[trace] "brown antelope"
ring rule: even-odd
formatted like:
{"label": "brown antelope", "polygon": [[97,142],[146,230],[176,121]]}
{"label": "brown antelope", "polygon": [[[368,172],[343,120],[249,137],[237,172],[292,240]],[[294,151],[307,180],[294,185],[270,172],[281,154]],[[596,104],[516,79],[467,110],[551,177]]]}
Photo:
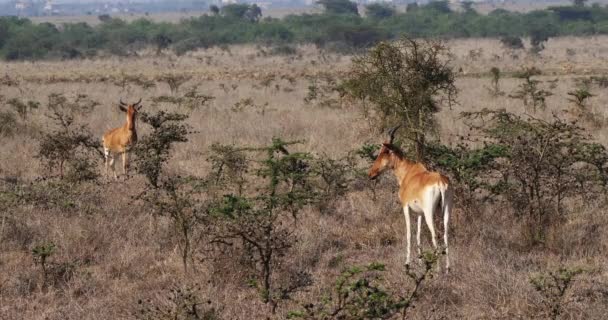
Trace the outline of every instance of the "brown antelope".
{"label": "brown antelope", "polygon": [[440,201],[442,205],[444,229],[444,238],[446,261],[446,273],[450,268],[448,253],[448,222],[452,204],[452,190],[447,177],[437,172],[428,171],[423,164],[411,161],[405,158],[403,154],[393,143],[394,135],[399,126],[389,130],[389,140],[383,143],[379,153],[369,173],[371,179],[375,178],[388,168],[392,169],[399,183],[399,197],[402,204],[405,218],[407,247],[406,253],[406,266],[409,267],[410,263],[411,232],[410,217],[410,212],[418,213],[417,234],[417,244],[418,254],[421,254],[420,234],[422,214],[430,231],[434,249],[438,250],[433,218],[434,213]]}
{"label": "brown antelope", "polygon": [[125,177],[128,178],[128,153],[131,147],[137,142],[136,124],[135,126],[137,112],[141,109],[141,98],[139,101],[133,104],[127,104],[120,100],[119,109],[126,113],[126,122],[123,126],[109,130],[103,136],[103,142],[105,161],[105,172],[108,177],[108,167],[111,167],[115,179],[118,179],[114,166],[114,156],[122,153],[123,169]]}

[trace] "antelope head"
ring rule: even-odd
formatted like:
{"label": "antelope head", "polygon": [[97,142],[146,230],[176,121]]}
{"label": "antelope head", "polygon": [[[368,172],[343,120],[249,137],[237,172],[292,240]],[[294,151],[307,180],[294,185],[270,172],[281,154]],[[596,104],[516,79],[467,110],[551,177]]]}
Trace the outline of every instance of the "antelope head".
{"label": "antelope head", "polygon": [[141,99],[137,102],[132,104],[128,104],[120,100],[119,105],[119,109],[123,112],[127,113],[128,116],[135,116],[142,107],[141,103],[142,99],[140,98]]}
{"label": "antelope head", "polygon": [[389,130],[389,139],[382,144],[380,151],[369,172],[369,178],[374,179],[378,177],[382,172],[388,168],[393,166],[395,158],[400,152],[397,147],[392,144],[394,139],[395,133],[401,125],[399,125]]}

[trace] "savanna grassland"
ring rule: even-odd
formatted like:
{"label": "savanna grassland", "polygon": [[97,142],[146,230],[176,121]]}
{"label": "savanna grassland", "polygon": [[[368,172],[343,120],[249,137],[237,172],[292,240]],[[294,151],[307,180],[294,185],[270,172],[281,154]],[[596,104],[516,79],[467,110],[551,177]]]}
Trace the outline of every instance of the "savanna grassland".
{"label": "savanna grassland", "polygon": [[[292,50],[250,46],[234,46],[189,52],[182,56],[141,51],[139,57],[3,63],[0,76],[1,135],[0,170],[0,319],[281,319],[298,316],[298,311],[319,307],[348,267],[382,263],[368,272],[381,274],[382,280],[371,275],[360,286],[377,284],[395,300],[409,296],[416,285],[405,269],[405,225],[396,193],[398,184],[389,172],[372,184],[364,175],[371,162],[354,154],[366,144],[379,144],[386,138],[384,131],[375,126],[363,102],[333,90],[348,75],[353,57],[320,51],[313,46],[299,46]],[[541,240],[532,241],[527,228],[530,222],[500,198],[488,200],[481,191],[468,200],[458,191],[450,225],[452,269],[448,275],[431,268],[418,287],[407,313],[396,313],[393,318],[424,319],[603,319],[608,312],[608,276],[607,269],[608,221],[605,189],[584,194],[571,190],[557,222],[549,224]],[[131,163],[131,178],[114,181],[103,176],[103,158],[94,150],[85,166],[66,167],[66,178],[59,178],[57,167],[39,153],[44,136],[59,129],[54,118],[59,94],[76,127],[84,125],[97,142],[105,131],[123,124],[125,115],[118,110],[119,99],[133,103],[142,97],[143,111],[152,114],[162,110],[187,114],[187,140],[172,145],[160,179],[179,176],[204,181],[171,199],[188,199],[188,208],[203,208],[213,196],[208,183],[217,171],[218,144],[246,149],[249,159],[225,168],[231,194],[241,165],[264,167],[265,152],[253,149],[271,145],[274,138],[300,143],[282,146],[292,154],[309,153],[296,161],[339,160],[349,168],[329,166],[331,172],[352,171],[337,192],[326,194],[323,205],[310,200],[279,220],[287,226],[290,243],[276,245],[277,258],[271,263],[274,292],[264,292],[259,273],[264,262],[245,242],[220,235],[230,227],[212,227],[209,219],[196,220],[202,209],[193,209],[188,215],[172,215],[171,205],[163,207],[145,195],[151,184],[137,169],[138,161]],[[515,114],[550,121],[555,115],[568,121],[576,118],[594,143],[608,144],[606,102],[608,36],[581,38],[551,38],[540,53],[505,48],[498,40],[476,39],[447,41],[452,57],[450,65],[456,74],[457,103],[435,114],[439,129],[434,139],[454,148],[470,131],[460,112],[504,109]],[[514,96],[524,80],[516,74],[532,66],[540,71],[538,86],[551,93],[537,109]],[[258,192],[267,176],[251,168],[243,192]],[[583,85],[593,96],[586,99],[583,113],[567,93]],[[370,290],[352,305],[372,309],[370,299],[380,304],[391,305]],[[499,94],[492,94],[492,67],[500,68]],[[140,118],[136,126],[141,140],[153,131]],[[184,259],[183,222],[190,223],[187,254]],[[428,230],[423,226],[423,247],[430,248]],[[86,178],[73,174],[84,167],[92,172]],[[424,275],[424,266],[415,263],[413,271]],[[551,278],[564,287],[552,286]]]}

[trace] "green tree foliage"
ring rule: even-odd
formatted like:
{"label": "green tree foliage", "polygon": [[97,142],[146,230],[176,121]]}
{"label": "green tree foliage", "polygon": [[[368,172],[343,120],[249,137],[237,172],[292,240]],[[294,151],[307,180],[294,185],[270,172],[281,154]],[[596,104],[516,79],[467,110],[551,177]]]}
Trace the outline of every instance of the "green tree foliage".
{"label": "green tree foliage", "polygon": [[569,268],[563,267],[556,270],[544,273],[533,274],[530,278],[530,283],[534,286],[535,290],[543,296],[543,302],[547,312],[542,315],[554,320],[558,319],[564,310],[568,302],[566,299],[569,290],[574,283],[576,277],[583,273],[582,268]]}
{"label": "green tree foliage", "polygon": [[216,5],[212,5],[209,7],[209,11],[214,15],[219,15],[220,13],[220,8]]}
{"label": "green tree foliage", "polygon": [[365,6],[365,11],[366,17],[377,19],[384,19],[392,17],[396,15],[396,10],[394,6],[388,4],[380,3],[373,3]]}
{"label": "green tree foliage", "polygon": [[175,143],[188,141],[189,127],[183,123],[189,116],[178,113],[169,113],[164,111],[160,111],[154,114],[150,114],[143,112],[140,113],[142,122],[151,126],[152,132],[139,140],[134,149],[136,157],[135,162],[137,167],[137,171],[146,177],[150,186],[158,189],[163,167],[170,157],[170,152]]}
{"label": "green tree foliage", "polygon": [[358,9],[356,3],[349,0],[318,0],[316,3],[324,7],[326,14],[340,14],[359,15]]}
{"label": "green tree foliage", "polygon": [[430,2],[424,7],[426,9],[435,11],[439,13],[446,14],[451,13],[452,11],[449,5],[449,1],[445,0],[434,0]]}
{"label": "green tree foliage", "polygon": [[406,270],[406,274],[414,285],[406,294],[391,292],[385,288],[386,279],[381,274],[386,271],[384,265],[379,263],[372,263],[366,266],[347,268],[338,278],[333,287],[316,301],[306,304],[303,310],[293,311],[288,314],[289,319],[327,320],[334,319],[393,319],[397,316],[406,319],[408,309],[413,307],[423,284],[432,278],[432,270],[437,260],[437,255],[425,252],[422,256],[425,268],[417,273],[411,270]]}
{"label": "green tree foliage", "polygon": [[540,88],[541,80],[533,79],[532,77],[540,75],[541,71],[534,67],[527,68],[516,74],[516,77],[524,79],[523,83],[519,85],[517,90],[512,94],[509,97],[522,100],[525,106],[532,106],[535,113],[539,107],[541,109],[546,109],[546,98],[552,95],[550,91]]}
{"label": "green tree foliage", "polygon": [[55,251],[56,247],[54,243],[50,242],[47,243],[39,244],[32,249],[32,256],[34,260],[35,264],[40,265],[43,275],[43,282],[47,284],[48,272],[48,259],[52,256]]}
{"label": "green tree foliage", "polygon": [[101,158],[102,154],[100,141],[90,131],[86,125],[77,125],[76,116],[89,114],[97,104],[95,101],[90,100],[85,96],[81,95],[71,100],[60,94],[50,94],[49,99],[47,117],[54,123],[55,129],[40,136],[40,142],[37,156],[50,171],[57,170],[60,178],[66,178],[71,181],[94,180],[99,176],[95,169],[95,160]]}
{"label": "green tree foliage", "polygon": [[524,46],[523,42],[521,38],[516,36],[505,36],[500,39],[500,40],[504,47],[515,50],[524,48]]}
{"label": "green tree foliage", "polygon": [[[93,27],[84,23],[65,24],[60,28],[48,23],[34,24],[30,20],[13,17],[0,17],[0,57],[9,60],[31,60],[49,58],[72,59],[94,56],[101,51],[117,55],[130,55],[143,46],[155,47],[158,52],[170,48],[179,54],[196,49],[229,44],[250,43],[311,43],[339,50],[350,50],[365,47],[386,39],[395,39],[404,34],[417,38],[442,36],[447,38],[468,37],[503,37],[507,39],[530,37],[533,52],[540,52],[549,38],[553,36],[607,34],[608,8],[599,6],[562,6],[522,13],[497,9],[486,15],[477,13],[465,1],[463,10],[451,10],[448,1],[433,1],[425,5],[409,4],[407,12],[396,12],[392,7],[379,4],[368,4],[366,17],[359,17],[356,4],[348,0],[322,0],[318,3],[326,9],[322,14],[289,15],[281,19],[269,18],[261,19],[261,9],[255,4],[231,4],[218,9],[217,13],[182,20],[177,23],[155,22],[145,19],[128,22],[106,15],[100,17],[101,23]],[[519,48],[519,42],[508,42]]]}
{"label": "green tree foliage", "polygon": [[[266,147],[240,150],[229,147],[214,146],[214,149],[223,153],[212,160],[213,170],[210,181],[221,181],[233,177],[236,187],[224,190],[239,190],[241,195],[234,193],[225,193],[216,199],[209,207],[212,230],[208,231],[211,245],[223,247],[222,252],[229,249],[237,250],[251,262],[250,267],[255,273],[248,283],[259,291],[263,302],[268,303],[274,311],[280,301],[288,298],[291,293],[310,283],[308,275],[300,271],[291,271],[292,275],[281,281],[277,279],[282,261],[296,241],[297,217],[301,208],[314,200],[315,196],[310,180],[312,175],[309,165],[310,154],[297,152],[291,153],[286,149],[296,142],[286,142],[274,138],[272,144]],[[246,165],[253,176],[247,174],[247,180],[251,179],[255,181],[256,188],[245,191],[243,180]],[[257,160],[260,166],[250,167],[254,162],[243,157],[245,151],[263,156]],[[240,247],[235,246],[235,242],[243,243]],[[225,183],[218,185],[224,187]]]}
{"label": "green tree foliage", "polygon": [[168,319],[179,320],[220,320],[221,318],[218,314],[218,310],[213,306],[211,300],[206,300],[201,297],[200,288],[198,285],[177,286],[175,285],[153,299],[139,299],[137,302],[137,311],[134,315],[136,319],[143,320],[164,320]]}
{"label": "green tree foliage", "polygon": [[491,87],[487,89],[489,91],[491,95],[495,97],[504,95],[504,92],[500,90],[500,85],[501,73],[500,69],[496,67],[492,67],[490,70],[490,74],[492,78],[491,81]]}
{"label": "green tree foliage", "polygon": [[402,131],[408,145],[414,150],[418,160],[422,160],[424,156],[424,151],[427,141],[427,136],[437,129],[434,116],[439,110],[442,101],[450,105],[454,100],[457,90],[454,84],[454,73],[448,65],[449,60],[447,48],[441,43],[429,41],[416,41],[408,38],[404,38],[396,42],[382,42],[373,48],[366,54],[353,59],[353,65],[348,78],[343,84],[343,89],[358,99],[370,101],[378,116],[376,120],[379,129],[383,129],[400,124],[404,126]]}
{"label": "green tree foliage", "polygon": [[569,92],[567,94],[573,98],[568,99],[575,104],[578,108],[582,109],[586,109],[587,105],[587,100],[592,97],[594,96],[589,90],[589,89],[585,87],[581,87]]}
{"label": "green tree foliage", "polygon": [[220,10],[220,12],[223,16],[234,19],[243,19],[252,22],[257,22],[262,15],[262,11],[260,7],[255,4],[228,4],[230,5],[223,6]]}
{"label": "green tree foliage", "polygon": [[[482,126],[478,128],[486,138],[485,145],[481,153],[483,161],[478,172],[473,171],[473,176],[479,176],[491,177],[494,182],[484,186],[476,183],[480,180],[472,179],[473,186],[482,186],[495,195],[499,195],[511,205],[517,216],[524,218],[527,223],[529,240],[534,244],[544,243],[547,228],[560,220],[566,212],[564,204],[566,200],[597,192],[603,192],[605,181],[606,150],[603,146],[592,141],[590,136],[574,122],[569,122],[556,117],[551,122],[529,117],[521,117],[505,111],[485,111],[462,114],[467,121],[482,122]],[[460,168],[463,157],[450,159],[446,159],[450,163],[456,163]]]}

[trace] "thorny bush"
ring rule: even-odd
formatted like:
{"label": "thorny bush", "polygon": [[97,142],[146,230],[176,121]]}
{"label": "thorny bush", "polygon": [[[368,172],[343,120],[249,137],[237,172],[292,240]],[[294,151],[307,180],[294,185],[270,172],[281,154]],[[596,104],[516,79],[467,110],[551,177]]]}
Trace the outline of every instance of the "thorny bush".
{"label": "thorny bush", "polygon": [[[606,184],[606,166],[608,158],[605,147],[593,141],[586,131],[574,121],[566,121],[555,116],[550,122],[531,117],[521,117],[503,110],[495,111],[484,110],[479,112],[462,113],[471,127],[480,131],[484,137],[484,147],[473,152],[473,158],[448,158],[445,164],[452,169],[459,181],[467,184],[470,192],[481,187],[499,200],[504,200],[511,204],[517,216],[525,218],[528,224],[528,236],[532,243],[543,243],[549,226],[562,220],[566,212],[565,199],[583,199],[591,194],[604,192]],[[472,161],[481,165],[468,166],[466,161]]]}
{"label": "thorny bush", "polygon": [[[86,96],[80,95],[72,102],[62,95],[53,94],[49,96],[48,112],[47,117],[55,124],[55,130],[43,133],[41,137],[37,156],[50,171],[58,169],[60,178],[76,182],[96,179],[98,175],[95,166],[96,161],[103,156],[99,139],[92,134],[87,126],[77,124],[75,120],[76,115],[88,114],[97,103],[87,100]],[[66,175],[66,164],[68,169]]]}
{"label": "thorny bush", "polygon": [[154,114],[150,114],[145,112],[141,112],[141,118],[142,122],[152,127],[152,133],[141,138],[135,146],[134,150],[136,157],[134,160],[137,166],[137,171],[145,176],[151,186],[155,188],[159,187],[159,180],[161,177],[163,167],[170,157],[170,152],[175,143],[188,141],[187,135],[190,133],[188,125],[183,123],[188,117],[188,115],[163,111],[160,111]]}
{"label": "thorny bush", "polygon": [[401,293],[389,292],[385,285],[388,281],[381,276],[385,269],[385,265],[378,263],[373,263],[363,267],[352,267],[345,270],[339,277],[332,288],[317,301],[305,304],[303,310],[289,312],[288,318],[293,319],[325,320],[336,319],[391,319],[398,315],[405,319],[408,311],[413,306],[421,291],[423,284],[433,277],[432,270],[437,261],[437,255],[426,251],[422,256],[424,263],[423,269],[419,271],[406,270],[407,277],[413,282],[411,290]]}
{"label": "thorny bush", "polygon": [[353,66],[347,80],[342,83],[342,90],[356,98],[372,104],[365,110],[367,116],[373,118],[380,130],[400,124],[405,127],[401,131],[406,143],[405,147],[414,151],[417,160],[422,161],[429,134],[436,134],[437,124],[434,115],[439,111],[442,104],[450,106],[454,103],[457,91],[454,72],[449,65],[450,57],[448,48],[440,42],[424,41],[403,38],[395,42],[381,42],[366,54],[353,59]]}
{"label": "thorny bush", "polygon": [[[259,148],[250,148],[246,151],[254,156],[245,161],[240,150],[223,147],[223,157],[214,159],[214,170],[211,174],[213,181],[223,181],[224,177],[234,177],[236,186],[232,190],[240,193],[225,193],[217,198],[209,208],[210,219],[214,222],[208,236],[211,249],[216,248],[225,255],[226,250],[233,250],[241,256],[241,264],[253,272],[248,283],[259,291],[263,302],[269,304],[273,312],[281,300],[290,299],[290,294],[311,283],[309,276],[301,270],[290,270],[285,268],[283,263],[297,239],[295,233],[298,223],[297,216],[302,208],[313,201],[315,196],[311,183],[310,154],[298,152],[290,152],[286,149],[297,142],[285,142],[275,137],[271,145]],[[247,171],[236,174],[235,170],[240,170],[249,163]],[[248,188],[244,189],[243,176],[245,172]],[[225,162],[226,156],[232,157],[232,165]],[[219,150],[219,146],[213,148]]]}

